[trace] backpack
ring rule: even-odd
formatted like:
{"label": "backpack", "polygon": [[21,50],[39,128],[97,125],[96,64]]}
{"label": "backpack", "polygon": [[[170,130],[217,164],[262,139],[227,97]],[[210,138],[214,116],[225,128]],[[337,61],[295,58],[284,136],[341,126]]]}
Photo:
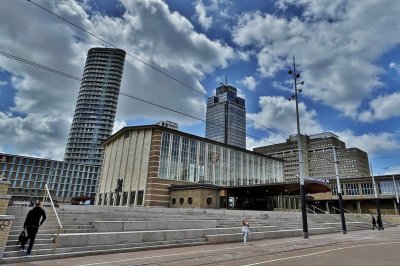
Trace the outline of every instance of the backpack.
{"label": "backpack", "polygon": [[22,232],[20,234],[18,238],[18,240],[17,245],[23,242],[25,242],[25,241],[27,238],[27,234],[25,228],[24,228]]}

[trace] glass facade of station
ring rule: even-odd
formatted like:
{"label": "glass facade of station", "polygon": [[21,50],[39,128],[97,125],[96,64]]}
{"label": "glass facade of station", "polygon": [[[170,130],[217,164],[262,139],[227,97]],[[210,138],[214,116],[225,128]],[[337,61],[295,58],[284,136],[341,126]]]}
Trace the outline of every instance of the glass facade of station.
{"label": "glass facade of station", "polygon": [[218,145],[211,143],[164,131],[162,135],[160,159],[159,172],[159,178],[200,183],[205,183],[223,186],[236,186],[258,184],[265,184],[279,182],[283,182],[282,162],[265,156],[255,154],[250,152]]}

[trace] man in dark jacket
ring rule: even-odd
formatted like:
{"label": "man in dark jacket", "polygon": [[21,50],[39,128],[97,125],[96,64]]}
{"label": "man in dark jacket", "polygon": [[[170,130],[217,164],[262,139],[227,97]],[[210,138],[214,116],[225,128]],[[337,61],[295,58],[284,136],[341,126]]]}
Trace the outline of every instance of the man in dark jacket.
{"label": "man in dark jacket", "polygon": [[[46,217],[45,211],[41,208],[40,203],[41,202],[37,202],[34,208],[28,212],[26,219],[23,226],[26,230],[27,232],[27,236],[24,242],[21,243],[21,245],[20,250],[24,250],[25,246],[26,242],[27,244],[28,239],[30,240],[28,248],[26,252],[27,255],[30,255],[34,242],[37,233],[39,228],[43,223],[45,221]],[[41,216],[42,220],[40,221]]]}
{"label": "man in dark jacket", "polygon": [[380,216],[377,217],[378,230],[382,230],[380,229],[384,230],[383,225],[383,224],[382,220]]}

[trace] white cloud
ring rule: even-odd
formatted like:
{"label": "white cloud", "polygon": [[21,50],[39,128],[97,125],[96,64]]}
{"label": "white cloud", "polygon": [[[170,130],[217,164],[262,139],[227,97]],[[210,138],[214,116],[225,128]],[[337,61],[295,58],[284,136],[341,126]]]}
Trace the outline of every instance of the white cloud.
{"label": "white cloud", "polygon": [[195,4],[195,8],[197,15],[198,20],[201,26],[206,30],[210,27],[213,21],[212,17],[208,17],[206,8],[203,3],[202,0],[198,0]]}
{"label": "white cloud", "polygon": [[3,86],[7,85],[8,84],[7,81],[1,81],[0,79],[0,87]]}
{"label": "white cloud", "polygon": [[367,110],[360,113],[359,120],[365,122],[373,122],[377,120],[385,120],[394,117],[400,116],[400,108],[398,107],[400,100],[400,93],[397,92],[392,94],[380,96],[370,101],[369,105],[371,110]]}
{"label": "white cloud", "polygon": [[399,75],[400,73],[400,64],[394,63],[396,62],[392,62],[389,64],[389,68],[392,69],[394,69]]}
{"label": "white cloud", "polygon": [[121,129],[127,126],[127,125],[126,121],[122,121],[116,120],[114,123],[114,125],[112,133],[113,134],[115,133]]}
{"label": "white cloud", "polygon": [[284,83],[276,81],[273,81],[271,85],[272,85],[272,87],[277,89],[281,91],[292,93],[294,92],[294,89],[290,87],[293,87],[293,85],[292,81],[285,81]]}
{"label": "white cloud", "polygon": [[361,135],[356,135],[353,131],[349,130],[338,132],[332,132],[338,135],[340,139],[346,143],[347,148],[355,147],[367,152],[370,157],[376,155],[374,154],[379,154],[400,149],[400,145],[399,136],[395,134],[387,132],[370,133],[366,133]]}
{"label": "white cloud", "polygon": [[257,139],[250,137],[252,136],[247,136],[246,139],[246,149],[248,150],[252,150],[257,147],[272,145],[277,143],[281,143],[286,141],[286,138],[277,134],[272,134],[266,138],[261,139]]}
{"label": "white cloud", "polygon": [[[248,114],[247,116],[264,126],[270,129],[274,129],[286,136],[297,134],[295,103],[292,101],[288,101],[285,97],[265,96],[259,98],[259,105],[261,109],[260,113]],[[302,134],[315,134],[323,132],[323,130],[317,119],[317,114],[315,110],[307,110],[306,106],[303,102],[299,102],[299,108],[300,128]],[[266,129],[257,124],[253,123],[253,128],[264,130]]]}
{"label": "white cloud", "polygon": [[245,77],[241,80],[238,82],[244,85],[248,89],[252,91],[254,91],[259,82],[256,81],[254,77],[250,76],[247,76]]}
{"label": "white cloud", "polygon": [[[176,12],[171,12],[165,2],[158,0],[121,0],[125,11],[122,17],[111,17],[98,13],[89,15],[82,2],[67,0],[63,1],[37,1],[41,5],[121,48],[129,52],[138,50],[140,59],[165,72],[202,93],[206,93],[200,82],[204,75],[218,68],[225,68],[234,55],[233,49],[219,41],[210,40],[205,35],[197,33],[190,21]],[[14,106],[10,111],[14,114],[5,116],[6,123],[0,124],[0,132],[18,132],[20,125],[32,126],[30,130],[23,131],[11,138],[7,144],[18,147],[18,152],[33,150],[38,154],[50,154],[56,142],[64,150],[80,86],[79,82],[56,75],[40,69],[1,57],[0,68],[12,76],[12,85],[15,89]],[[0,23],[2,30],[0,45],[3,50],[18,56],[81,78],[87,52],[91,48],[105,45],[99,41],[26,2],[7,0],[2,5],[0,12]],[[127,55],[121,87],[122,92],[198,117],[203,117],[205,113],[205,100],[203,96]],[[116,127],[124,125],[124,121],[142,118],[156,121],[166,117],[172,120],[180,121],[180,125],[198,123],[192,119],[120,95],[116,120]],[[51,138],[58,138],[48,142],[39,136],[43,131],[30,123],[34,119],[36,124],[42,124],[50,127],[49,132],[53,132]],[[30,136],[39,138],[35,142],[37,149],[29,143]],[[27,139],[21,142],[25,133]],[[63,125],[60,129],[57,121]],[[53,122],[47,121],[51,118]]]}
{"label": "white cloud", "polygon": [[315,101],[332,107],[348,117],[357,118],[362,102],[370,98],[372,94],[383,87],[380,77],[384,70],[375,62],[385,53],[397,46],[400,41],[397,24],[400,11],[400,3],[396,0],[374,1],[348,1],[290,0],[286,1],[282,0],[277,5],[282,8],[291,5],[302,7],[303,12],[300,17],[287,18],[259,12],[252,12],[244,14],[232,32],[234,42],[243,48],[247,47],[258,50],[258,57],[259,72],[266,77],[274,77],[278,72],[288,68],[292,65],[292,56],[296,56],[296,61],[306,83],[304,94]]}

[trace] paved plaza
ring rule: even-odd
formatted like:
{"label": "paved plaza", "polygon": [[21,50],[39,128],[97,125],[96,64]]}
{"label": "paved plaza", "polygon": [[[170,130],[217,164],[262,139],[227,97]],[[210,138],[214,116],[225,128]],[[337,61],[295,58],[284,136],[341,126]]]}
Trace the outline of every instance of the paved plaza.
{"label": "paved plaza", "polygon": [[[141,251],[104,255],[89,256],[54,260],[25,262],[24,265],[32,265],[51,266],[55,265],[66,266],[84,266],[107,265],[113,266],[122,265],[152,265],[163,266],[172,265],[176,266],[193,265],[227,265],[231,266],[240,265],[290,265],[350,265],[355,266],[359,265],[366,266],[400,265],[400,227],[393,227],[382,231],[374,230],[352,231],[345,235],[339,233],[311,236],[308,240],[299,237],[295,238],[270,239],[250,242],[246,247],[241,243],[233,243],[152,250]],[[5,264],[10,266],[19,264]]]}

